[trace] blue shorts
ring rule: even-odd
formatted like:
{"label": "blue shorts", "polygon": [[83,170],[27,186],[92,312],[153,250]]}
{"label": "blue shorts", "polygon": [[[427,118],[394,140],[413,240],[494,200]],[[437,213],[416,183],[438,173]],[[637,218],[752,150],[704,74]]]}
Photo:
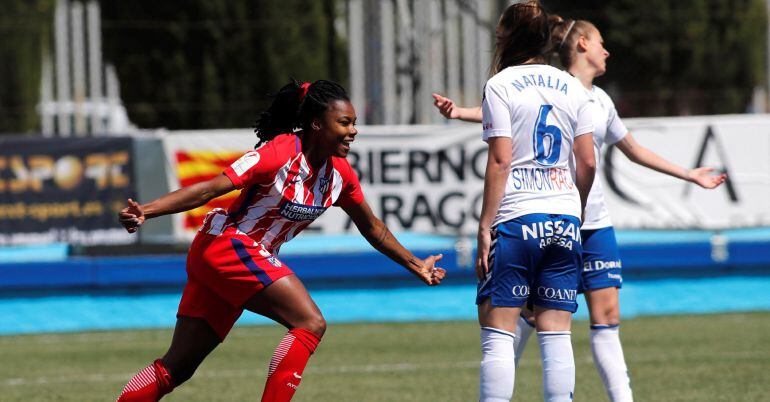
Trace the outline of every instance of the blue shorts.
{"label": "blue shorts", "polygon": [[614,229],[611,226],[594,230],[581,230],[583,254],[583,262],[578,291],[582,293],[587,290],[594,290],[613,287],[621,288],[622,284],[622,280],[621,269],[622,265],[619,255]]}
{"label": "blue shorts", "polygon": [[529,303],[547,308],[575,312],[577,308],[576,300],[579,269],[581,262],[582,249],[580,240],[579,219],[573,216],[557,214],[528,214],[497,225],[493,231],[489,265],[490,270],[486,277],[478,286],[476,303],[481,305],[488,297],[493,306],[512,307],[520,307]]}

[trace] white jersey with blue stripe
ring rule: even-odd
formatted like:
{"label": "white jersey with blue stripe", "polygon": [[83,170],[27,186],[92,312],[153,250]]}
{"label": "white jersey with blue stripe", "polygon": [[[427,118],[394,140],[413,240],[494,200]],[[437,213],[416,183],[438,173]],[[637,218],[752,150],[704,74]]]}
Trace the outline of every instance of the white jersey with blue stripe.
{"label": "white jersey with blue stripe", "polygon": [[[610,97],[601,88],[594,86],[592,90],[596,104],[591,108],[594,126],[593,138],[597,172],[601,172],[601,150],[604,145],[612,145],[623,139],[629,131],[619,117],[614,104]],[[585,210],[585,219],[582,225],[581,229],[592,230],[612,226],[609,212],[604,199],[602,183],[596,177],[590,192]]]}
{"label": "white jersey with blue stripe", "polygon": [[494,137],[510,137],[513,143],[513,156],[503,198],[493,225],[532,213],[563,214],[581,217],[581,207],[579,193],[574,183],[575,163],[572,151],[574,139],[581,135],[590,134],[594,129],[591,111],[592,95],[578,80],[569,74],[552,66],[536,64],[508,67],[488,80],[485,87],[482,105],[483,140],[487,141]]}

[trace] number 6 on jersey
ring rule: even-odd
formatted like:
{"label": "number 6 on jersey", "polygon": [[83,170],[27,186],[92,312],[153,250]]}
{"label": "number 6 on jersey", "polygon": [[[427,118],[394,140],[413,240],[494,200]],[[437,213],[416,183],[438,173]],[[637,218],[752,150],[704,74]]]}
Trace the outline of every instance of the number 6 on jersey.
{"label": "number 6 on jersey", "polygon": [[559,161],[561,146],[562,132],[556,125],[547,125],[546,121],[549,114],[553,107],[552,105],[541,105],[533,135],[533,144],[535,156],[534,160],[539,164],[546,166],[551,166]]}

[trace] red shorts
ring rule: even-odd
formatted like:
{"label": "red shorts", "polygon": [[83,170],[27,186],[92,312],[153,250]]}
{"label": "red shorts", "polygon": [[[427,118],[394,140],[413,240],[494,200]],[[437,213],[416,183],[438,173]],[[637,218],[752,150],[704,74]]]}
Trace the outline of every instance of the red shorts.
{"label": "red shorts", "polygon": [[243,304],[255,294],[278,279],[293,274],[291,270],[258,243],[245,235],[221,235],[217,236],[199,232],[191,245],[187,260],[187,268],[188,280],[181,299],[177,315],[205,319],[223,341],[243,311]]}

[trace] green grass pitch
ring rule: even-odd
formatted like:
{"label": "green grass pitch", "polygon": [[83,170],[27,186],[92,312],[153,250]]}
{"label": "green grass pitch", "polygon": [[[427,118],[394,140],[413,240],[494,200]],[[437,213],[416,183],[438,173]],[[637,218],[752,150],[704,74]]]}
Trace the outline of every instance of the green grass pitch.
{"label": "green grass pitch", "polygon": [[[311,360],[294,400],[299,402],[346,401],[420,401],[477,401],[479,351],[478,326],[473,321],[388,324],[332,324],[318,350]],[[624,321],[621,333],[637,401],[767,401],[770,364],[770,313],[737,313],[716,315],[649,317]],[[144,330],[0,337],[0,401],[113,401],[124,383],[136,372],[166,350],[172,330]],[[163,401],[256,401],[261,391],[270,355],[285,331],[276,326],[236,327],[227,340],[206,360],[192,379],[166,397]],[[587,322],[578,320],[573,326],[577,379],[575,401],[607,401],[590,355]],[[538,347],[533,337],[517,371],[515,401],[542,401]]]}

